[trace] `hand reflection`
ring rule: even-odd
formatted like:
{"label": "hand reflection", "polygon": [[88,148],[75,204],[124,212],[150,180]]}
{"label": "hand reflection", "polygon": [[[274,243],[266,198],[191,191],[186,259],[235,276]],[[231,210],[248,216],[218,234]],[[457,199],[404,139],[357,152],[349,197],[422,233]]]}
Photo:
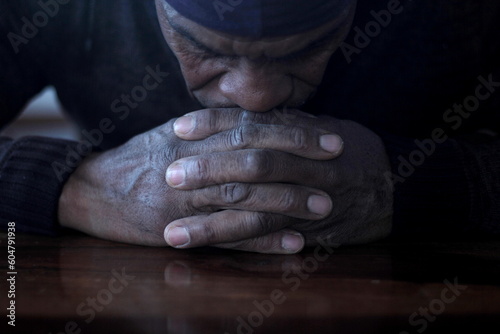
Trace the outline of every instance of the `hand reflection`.
{"label": "hand reflection", "polygon": [[183,261],[174,260],[168,264],[165,268],[164,272],[165,282],[169,285],[173,287],[189,287],[192,282],[192,273],[191,269],[187,263]]}
{"label": "hand reflection", "polygon": [[[384,309],[384,304],[377,296],[379,292],[370,288],[374,279],[384,280],[393,276],[389,251],[365,245],[363,250],[343,248],[331,253],[325,248],[317,249],[312,248],[295,255],[268,255],[207,248],[180,251],[169,248],[153,248],[127,245],[84,237],[61,239],[59,269],[61,285],[60,308],[70,315],[67,320],[74,320],[83,331],[95,332],[111,324],[116,328],[117,319],[124,332],[210,333],[237,333],[239,328],[244,332],[244,328],[280,331],[277,324],[293,330],[296,322],[308,322],[321,317],[328,318],[333,314],[344,314],[353,308],[346,300],[364,300],[363,307],[370,308],[377,304],[377,310]],[[112,300],[103,290],[109,289],[109,283],[113,277],[113,270],[120,273],[123,267],[127,276],[134,277],[120,293],[112,294]],[[99,303],[94,318],[89,324],[90,314],[81,315],[76,312],[78,305],[86,302],[88,298],[95,298]],[[63,331],[64,327],[53,328],[53,332]],[[119,287],[115,281],[112,288]],[[387,289],[390,285],[380,285]]]}
{"label": "hand reflection", "polygon": [[[206,265],[192,257],[178,257],[184,259],[175,259],[167,263],[165,267],[164,274],[165,283],[170,287],[179,288],[187,288],[193,285],[200,284],[210,284],[213,290],[214,284],[222,289],[227,289],[226,278],[248,281],[254,280],[255,276],[273,278],[271,279],[279,278],[286,272],[294,273],[300,271],[302,263],[304,257],[300,255],[274,256],[252,254],[248,257],[246,254],[237,252],[235,257],[233,252],[229,252],[230,254],[226,256],[222,255],[211,258],[209,263]],[[221,280],[214,280],[209,278],[215,276],[220,276]]]}

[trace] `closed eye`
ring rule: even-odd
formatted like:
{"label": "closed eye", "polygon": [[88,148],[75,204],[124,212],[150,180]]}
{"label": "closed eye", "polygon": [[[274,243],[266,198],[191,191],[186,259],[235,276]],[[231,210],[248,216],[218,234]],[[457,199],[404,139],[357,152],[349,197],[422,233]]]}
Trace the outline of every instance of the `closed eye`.
{"label": "closed eye", "polygon": [[[332,39],[329,35],[329,38],[325,40],[317,41],[310,45],[306,48],[297,52],[285,56],[279,57],[265,57],[267,61],[272,62],[292,62],[302,60],[310,57],[318,53],[318,51],[326,51],[331,44]],[[236,60],[241,56],[233,55],[227,55],[214,51],[200,43],[196,41],[190,41],[195,50],[196,55],[202,59],[221,58],[229,60]]]}
{"label": "closed eye", "polygon": [[[318,53],[318,50],[325,52],[332,43],[331,43],[338,35],[341,29],[338,26],[321,38],[311,43],[304,48],[291,54],[280,57],[265,57],[268,62],[291,62],[304,59]],[[214,51],[198,41],[194,37],[181,27],[171,23],[171,25],[177,33],[179,33],[186,40],[188,40],[193,47],[196,56],[202,59],[221,58],[232,60],[238,59],[241,56],[233,55],[227,55]]]}
{"label": "closed eye", "polygon": [[209,48],[195,40],[189,40],[194,48],[196,50],[194,50],[197,56],[203,59],[218,58],[223,58],[227,59],[232,60],[239,58],[239,56],[229,55],[225,55],[217,52]]}

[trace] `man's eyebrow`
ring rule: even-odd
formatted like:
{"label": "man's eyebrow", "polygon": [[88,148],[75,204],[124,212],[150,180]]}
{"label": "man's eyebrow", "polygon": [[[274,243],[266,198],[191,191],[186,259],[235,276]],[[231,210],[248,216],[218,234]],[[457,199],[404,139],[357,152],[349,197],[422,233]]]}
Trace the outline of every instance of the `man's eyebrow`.
{"label": "man's eyebrow", "polygon": [[337,34],[340,28],[340,24],[337,24],[331,29],[322,36],[317,39],[310,42],[303,48],[287,55],[275,59],[286,59],[298,57],[307,54],[312,51],[318,48],[323,46],[332,40]]}
{"label": "man's eyebrow", "polygon": [[[299,57],[306,54],[311,51],[325,44],[329,41],[335,36],[341,25],[342,21],[341,21],[332,28],[332,29],[325,33],[317,39],[311,42],[303,48],[292,53],[279,57],[267,57],[274,60],[284,60]],[[216,54],[224,55],[220,51],[214,50],[195,38],[186,28],[174,22],[167,17],[167,20],[172,28],[178,33],[193,44],[193,45],[202,50]]]}
{"label": "man's eyebrow", "polygon": [[172,21],[167,16],[167,20],[172,28],[179,34],[189,41],[197,47],[214,53],[219,53],[221,52],[212,49],[205,45],[194,37],[186,28]]}

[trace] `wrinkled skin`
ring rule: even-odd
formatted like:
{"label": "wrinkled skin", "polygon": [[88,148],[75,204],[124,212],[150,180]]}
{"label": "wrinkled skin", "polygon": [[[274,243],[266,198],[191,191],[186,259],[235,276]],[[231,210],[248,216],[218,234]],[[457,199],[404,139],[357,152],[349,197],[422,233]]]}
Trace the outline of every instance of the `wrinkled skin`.
{"label": "wrinkled skin", "polygon": [[[329,117],[313,118],[299,114],[294,117],[302,126],[282,125],[283,120],[270,113],[256,114],[238,109],[204,110],[190,114],[194,121],[194,129],[187,133],[175,133],[174,121],[136,137],[119,148],[95,155],[85,160],[70,179],[64,190],[61,206],[72,210],[60,210],[61,221],[69,222],[68,226],[99,237],[124,242],[160,246],[165,244],[163,232],[167,225],[166,234],[175,227],[183,227],[190,232],[189,244],[180,244],[181,248],[209,245],[261,252],[278,253],[294,253],[302,248],[304,238],[307,245],[313,245],[317,236],[326,237],[330,244],[351,244],[367,242],[386,236],[390,230],[391,200],[391,187],[382,176],[389,169],[380,140],[368,130],[353,122],[337,120]],[[184,182],[177,186],[168,186],[165,181],[166,167],[182,165],[187,172]],[[346,143],[330,153],[321,147],[321,137],[337,132]],[[315,195],[327,200],[327,206],[317,205],[323,213],[314,213],[308,208],[309,198]],[[285,240],[291,231],[301,232],[301,236],[292,235],[291,246],[286,246]]]}

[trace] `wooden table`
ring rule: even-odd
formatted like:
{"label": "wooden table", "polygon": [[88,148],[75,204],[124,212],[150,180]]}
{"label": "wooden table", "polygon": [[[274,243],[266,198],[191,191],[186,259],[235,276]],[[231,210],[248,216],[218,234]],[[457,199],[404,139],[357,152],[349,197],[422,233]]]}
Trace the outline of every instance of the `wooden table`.
{"label": "wooden table", "polygon": [[[1,282],[2,304],[2,333],[232,333],[451,333],[455,330],[483,333],[489,325],[494,325],[497,333],[500,323],[500,241],[424,242],[386,242],[353,247],[311,248],[296,256],[263,255],[207,248],[185,251],[163,248],[150,248],[110,242],[76,234],[55,238],[16,234],[16,327],[7,326],[5,318],[7,287],[5,278]],[[0,234],[3,255],[6,260],[6,234]],[[9,269],[3,259],[2,269],[6,276]]]}

